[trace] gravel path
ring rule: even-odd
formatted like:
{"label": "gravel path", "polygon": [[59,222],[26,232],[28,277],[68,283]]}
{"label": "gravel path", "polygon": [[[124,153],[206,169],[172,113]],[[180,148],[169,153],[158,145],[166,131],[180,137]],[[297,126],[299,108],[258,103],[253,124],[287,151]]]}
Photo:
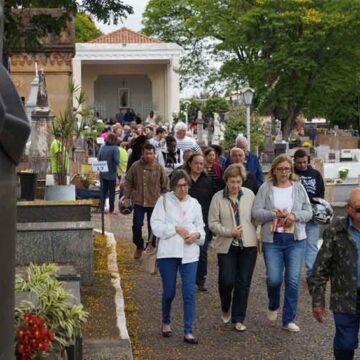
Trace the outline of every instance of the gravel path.
{"label": "gravel path", "polygon": [[[301,329],[300,333],[292,334],[282,330],[280,320],[275,326],[270,324],[266,317],[266,308],[267,300],[263,257],[259,256],[253,278],[246,320],[247,331],[243,333],[235,332],[231,324],[223,324],[220,317],[221,312],[217,286],[217,273],[216,256],[214,250],[210,248],[209,255],[209,273],[207,283],[209,291],[205,293],[197,293],[196,319],[194,325],[194,335],[199,337],[200,345],[194,346],[183,343],[182,326],[182,314],[181,287],[179,282],[177,288],[177,295],[173,305],[172,317],[173,338],[161,338],[160,333],[160,307],[161,285],[159,276],[152,276],[139,271],[132,276],[135,285],[132,291],[132,300],[137,306],[139,310],[139,340],[142,346],[147,350],[145,354],[141,355],[141,360],[157,360],[198,359],[196,360],[257,359],[261,360],[274,359],[284,360],[311,359],[332,359],[332,343],[334,331],[332,315],[328,310],[325,323],[319,325],[311,316],[311,302],[304,279],[302,282],[300,303],[298,309],[297,323]],[[123,241],[131,241],[131,217],[106,215],[106,230],[111,231]],[[98,214],[93,216],[94,226],[100,227]],[[360,360],[360,349],[356,357]]]}

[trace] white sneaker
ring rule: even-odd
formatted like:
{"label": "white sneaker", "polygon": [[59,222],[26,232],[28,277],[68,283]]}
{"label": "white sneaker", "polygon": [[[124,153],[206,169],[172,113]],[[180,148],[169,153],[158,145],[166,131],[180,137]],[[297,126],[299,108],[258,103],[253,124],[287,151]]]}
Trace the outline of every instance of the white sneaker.
{"label": "white sneaker", "polygon": [[228,312],[222,312],[222,316],[221,316],[223,323],[227,324],[228,323],[229,323],[231,319],[231,315],[230,311]]}
{"label": "white sneaker", "polygon": [[283,326],[282,329],[290,332],[299,332],[300,330],[299,326],[296,325],[296,324],[292,322],[288,324]]}
{"label": "white sneaker", "polygon": [[269,310],[268,309],[267,316],[268,320],[272,322],[275,322],[277,319],[278,315],[278,311],[276,310],[273,311]]}
{"label": "white sneaker", "polygon": [[236,330],[240,332],[246,331],[246,329],[247,329],[245,325],[240,322],[236,322],[238,323],[235,323],[235,330]]}

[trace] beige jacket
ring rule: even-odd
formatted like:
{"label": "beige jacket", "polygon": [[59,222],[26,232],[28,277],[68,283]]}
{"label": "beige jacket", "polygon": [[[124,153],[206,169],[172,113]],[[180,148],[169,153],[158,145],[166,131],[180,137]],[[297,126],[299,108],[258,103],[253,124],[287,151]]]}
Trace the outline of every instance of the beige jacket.
{"label": "beige jacket", "polygon": [[[231,235],[232,230],[236,227],[236,223],[232,208],[229,200],[224,197],[224,189],[215,194],[211,202],[210,206],[208,222],[210,230],[216,235],[216,239],[214,242],[214,246],[218,254],[225,254],[229,251],[233,238]],[[243,235],[242,239],[245,247],[250,247],[257,246],[256,228],[251,221],[251,211],[255,196],[252,191],[246,188],[242,187],[243,194],[240,198],[240,223],[243,229]]]}
{"label": "beige jacket", "polygon": [[161,194],[167,192],[168,184],[168,179],[163,168],[156,160],[151,164],[145,163],[142,158],[141,159],[132,164],[125,177],[125,185],[124,194],[125,198],[131,198],[134,204],[146,207],[154,207]]}

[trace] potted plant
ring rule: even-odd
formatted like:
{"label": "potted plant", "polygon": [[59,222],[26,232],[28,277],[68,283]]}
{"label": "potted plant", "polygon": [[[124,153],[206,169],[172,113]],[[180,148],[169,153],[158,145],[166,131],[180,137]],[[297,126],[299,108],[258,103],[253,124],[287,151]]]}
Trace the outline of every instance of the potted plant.
{"label": "potted plant", "polygon": [[19,306],[15,309],[16,347],[16,352],[17,358],[22,360],[43,358],[60,359],[66,359],[66,348],[74,341],[75,337],[80,336],[85,325],[88,313],[84,311],[81,305],[75,305],[70,302],[72,296],[64,287],[63,283],[59,281],[54,277],[58,267],[54,264],[48,264],[38,265],[30,264],[25,275],[16,275],[16,291],[28,293],[28,300],[21,302]]}
{"label": "potted plant", "polygon": [[346,167],[340,167],[338,170],[339,176],[341,179],[345,179],[348,175],[350,169]]}
{"label": "potted plant", "polygon": [[[74,142],[79,135],[84,124],[83,120],[77,120],[81,113],[80,109],[86,99],[84,92],[71,81],[69,84],[69,98],[66,109],[57,116],[55,118],[53,122],[53,134],[55,138],[51,145],[50,151],[51,157],[51,166],[56,186],[46,187],[45,194],[45,198],[48,200],[75,200],[75,187],[72,185],[67,185],[67,181],[70,169],[70,155]],[[77,107],[73,107],[73,99],[75,95]]]}

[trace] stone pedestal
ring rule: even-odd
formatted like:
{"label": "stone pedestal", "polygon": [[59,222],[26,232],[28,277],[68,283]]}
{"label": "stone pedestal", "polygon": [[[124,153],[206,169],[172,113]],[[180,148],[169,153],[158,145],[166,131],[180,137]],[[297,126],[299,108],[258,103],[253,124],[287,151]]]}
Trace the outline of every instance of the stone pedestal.
{"label": "stone pedestal", "polygon": [[29,154],[30,166],[33,171],[38,174],[38,179],[45,179],[47,173],[50,173],[50,146],[53,138],[52,131],[52,123],[54,116],[49,109],[45,110],[46,111],[36,108],[32,115],[32,119],[31,142]]}

